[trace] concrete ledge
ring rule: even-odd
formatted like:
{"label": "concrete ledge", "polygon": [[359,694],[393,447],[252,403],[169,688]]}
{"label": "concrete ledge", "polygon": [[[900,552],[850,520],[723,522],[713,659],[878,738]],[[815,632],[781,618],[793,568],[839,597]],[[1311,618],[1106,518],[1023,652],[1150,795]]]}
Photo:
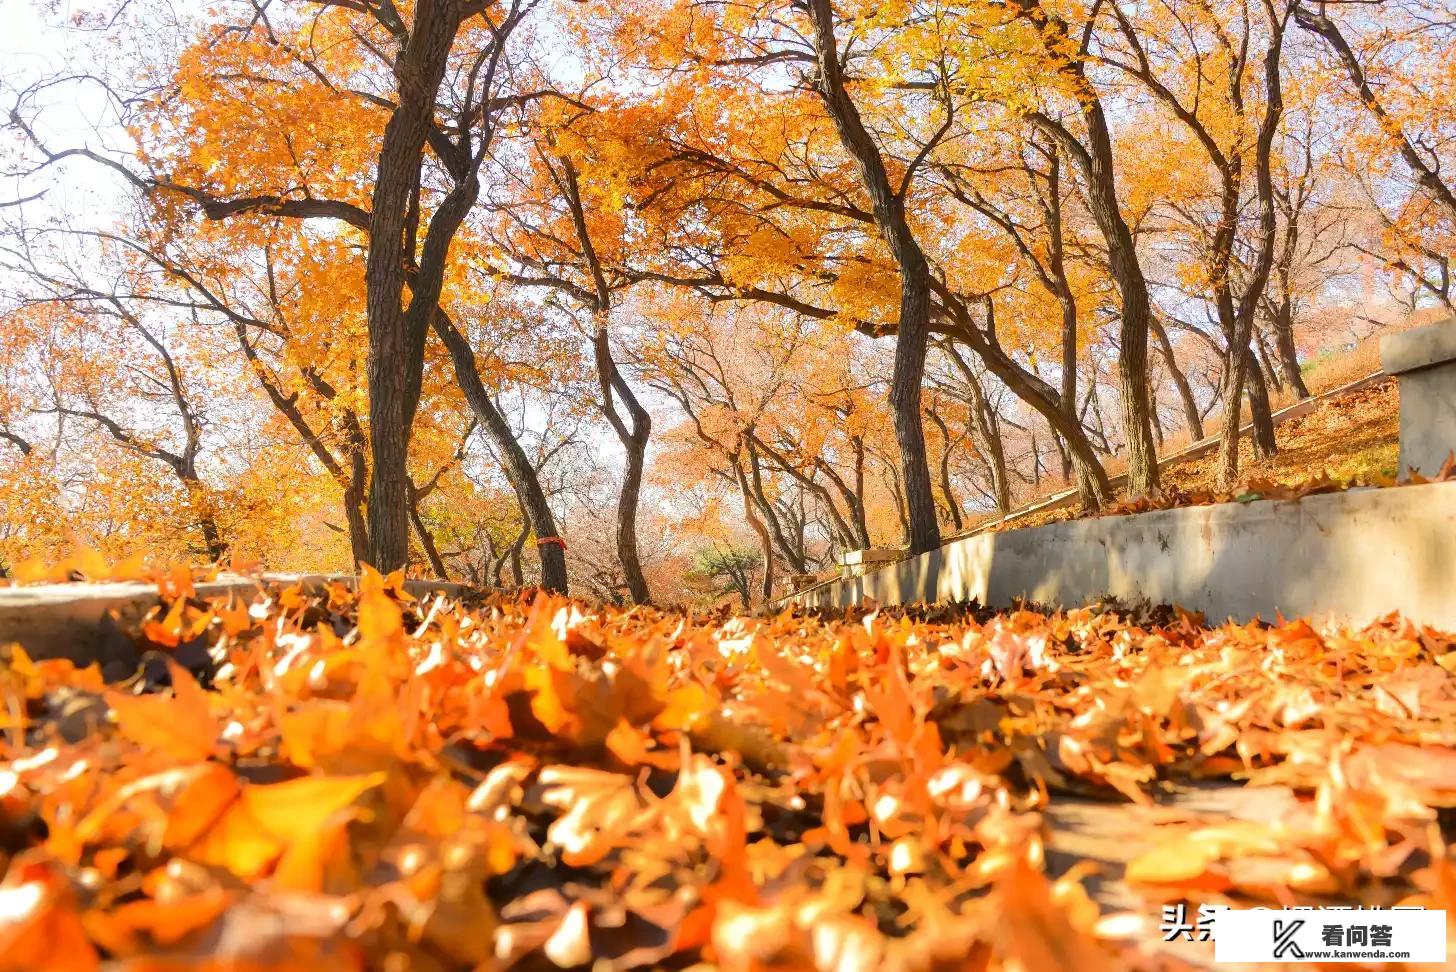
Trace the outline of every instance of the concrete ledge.
{"label": "concrete ledge", "polygon": [[1456,360],[1456,317],[1405,332],[1383,336],[1380,341],[1380,352],[1383,369],[1389,374],[1400,374]]}
{"label": "concrete ledge", "polygon": [[893,548],[865,548],[842,552],[836,559],[840,576],[845,578],[858,576],[878,565],[894,562],[904,558],[906,551]]}
{"label": "concrete ledge", "polygon": [[1438,474],[1447,457],[1456,447],[1456,318],[1381,339],[1382,361],[1386,370],[1396,375],[1400,385],[1400,470],[1413,470],[1429,476]]}
{"label": "concrete ledge", "polygon": [[931,552],[858,577],[839,580],[799,593],[788,600],[808,606],[853,606],[868,598],[885,604],[972,599],[1003,609],[1019,598],[1053,606],[1076,607],[1106,595],[1130,602],[1170,603],[1204,613],[1210,622],[1304,616],[1364,623],[1396,610],[1419,623],[1456,631],[1456,482],[1317,495],[1294,501],[1257,501],[1094,518],[968,537]]}
{"label": "concrete ledge", "polygon": [[[108,677],[123,677],[135,669],[137,658],[135,646],[122,629],[138,620],[161,600],[156,584],[137,582],[90,584],[54,584],[0,588],[0,645],[17,642],[34,658],[66,658],[81,664],[99,662]],[[354,575],[305,574],[268,574],[254,578],[224,574],[215,581],[195,584],[198,597],[218,597],[233,593],[250,598],[268,586],[341,582],[352,585],[357,581]],[[407,580],[404,588],[415,597],[437,592],[456,597],[471,588],[451,581]]]}
{"label": "concrete ledge", "polygon": [[894,561],[904,556],[904,550],[892,548],[867,548],[845,551],[838,556],[837,561],[841,566],[859,566],[872,563]]}

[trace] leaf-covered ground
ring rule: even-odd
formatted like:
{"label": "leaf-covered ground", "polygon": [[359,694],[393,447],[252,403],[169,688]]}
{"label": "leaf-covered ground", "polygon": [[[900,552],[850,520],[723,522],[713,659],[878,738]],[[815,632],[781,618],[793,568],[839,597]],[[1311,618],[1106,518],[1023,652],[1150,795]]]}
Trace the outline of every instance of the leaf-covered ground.
{"label": "leaf-covered ground", "polygon": [[[469,604],[412,599],[375,574],[357,595],[341,587],[270,589],[249,603],[178,596],[139,626],[145,661],[131,681],[104,686],[98,672],[9,650],[0,678],[5,700],[0,750],[0,969],[273,969],[635,968],[1096,970],[1182,967],[1158,945],[1160,903],[1408,903],[1455,909],[1456,640],[1393,618],[1358,632],[1303,623],[1209,627],[1175,610],[984,613],[951,608],[845,616],[740,617],[598,607],[534,593]],[[1055,811],[1091,800],[1149,807],[1145,849],[1119,876],[1139,899],[1122,914],[1099,906],[1086,889],[1101,877],[1096,859],[1047,864]],[[1278,815],[1238,821],[1160,807],[1178,789],[1255,784],[1285,786],[1293,797]]]}
{"label": "leaf-covered ground", "polygon": [[[1398,468],[1399,392],[1397,381],[1392,378],[1320,403],[1312,412],[1288,419],[1276,426],[1277,453],[1268,459],[1257,457],[1247,436],[1240,441],[1240,485],[1229,490],[1218,484],[1218,451],[1171,465],[1163,474],[1163,486],[1159,497],[1117,502],[1105,511],[1113,515],[1258,498],[1284,499],[1360,486],[1394,486],[1401,480],[1417,482],[1448,477],[1408,477]],[[1004,524],[993,514],[972,525],[970,533],[995,523],[994,529],[1021,529],[1088,516],[1076,505],[1012,515]],[[1059,480],[1022,498],[1029,505],[1068,488]],[[1120,472],[1117,463],[1109,463],[1109,471]]]}

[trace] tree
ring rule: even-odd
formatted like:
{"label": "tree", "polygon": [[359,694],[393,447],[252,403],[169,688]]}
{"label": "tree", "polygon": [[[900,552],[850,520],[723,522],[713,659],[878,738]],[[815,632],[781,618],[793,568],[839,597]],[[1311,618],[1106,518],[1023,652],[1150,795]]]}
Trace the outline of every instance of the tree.
{"label": "tree", "polygon": [[[1288,12],[1267,1],[1262,6],[1266,23],[1257,26],[1249,16],[1237,16],[1231,25],[1220,22],[1209,9],[1195,5],[1187,12],[1155,13],[1136,19],[1114,3],[1111,8],[1117,31],[1099,60],[1140,83],[1160,106],[1189,131],[1214,170],[1218,210],[1205,249],[1207,263],[1205,280],[1224,341],[1224,378],[1221,391],[1225,414],[1220,453],[1220,476],[1230,486],[1237,476],[1241,394],[1247,383],[1253,394],[1264,395],[1262,381],[1249,364],[1254,325],[1275,258],[1277,216],[1273,177],[1274,142],[1283,112],[1281,59]],[[1255,191],[1254,224],[1246,239],[1240,238],[1245,172],[1251,170]],[[1256,438],[1263,450],[1273,451],[1272,427],[1265,407],[1256,419]],[[1192,77],[1195,97],[1185,99],[1169,76]],[[1236,248],[1249,253],[1241,282],[1236,280]],[[1262,44],[1262,72],[1245,63]],[[1222,98],[1201,96],[1205,90],[1226,93]],[[1251,92],[1246,75],[1262,80]],[[1155,67],[1153,49],[1161,54]]]}
{"label": "tree", "polygon": [[693,574],[708,582],[710,594],[717,596],[731,593],[737,594],[743,607],[747,610],[751,605],[751,578],[762,566],[762,560],[759,554],[749,549],[730,547],[715,547],[699,552],[697,563],[693,566]]}
{"label": "tree", "polygon": [[[1062,120],[1043,110],[1029,110],[1027,120],[1056,139],[1080,169],[1086,188],[1089,206],[1105,240],[1109,265],[1121,297],[1119,343],[1120,396],[1128,443],[1128,491],[1135,496],[1157,491],[1158,469],[1148,400],[1146,351],[1149,331],[1150,299],[1133,237],[1120,209],[1110,128],[1099,93],[1087,74],[1088,44],[1092,36],[1091,22],[1078,41],[1066,20],[1046,7],[1040,0],[1014,0],[1014,9],[1034,27],[1053,68],[1085,129],[1085,142]],[[1092,6],[1089,17],[1095,21],[1101,4]]]}
{"label": "tree", "polygon": [[[625,469],[617,507],[617,554],[633,601],[645,604],[651,597],[638,550],[638,514],[652,420],[614,356],[612,316],[624,290],[636,282],[623,270],[626,260],[618,181],[623,173],[600,180],[590,178],[609,164],[592,153],[611,141],[591,139],[594,133],[618,124],[615,113],[572,107],[579,117],[537,124],[538,139],[525,150],[531,166],[524,174],[514,170],[501,181],[520,186],[518,193],[492,202],[501,219],[491,238],[512,265],[495,268],[495,277],[523,287],[545,288],[574,302],[585,312],[597,379],[599,407],[626,455]],[[569,153],[567,143],[581,148]],[[587,135],[577,129],[591,125]]]}

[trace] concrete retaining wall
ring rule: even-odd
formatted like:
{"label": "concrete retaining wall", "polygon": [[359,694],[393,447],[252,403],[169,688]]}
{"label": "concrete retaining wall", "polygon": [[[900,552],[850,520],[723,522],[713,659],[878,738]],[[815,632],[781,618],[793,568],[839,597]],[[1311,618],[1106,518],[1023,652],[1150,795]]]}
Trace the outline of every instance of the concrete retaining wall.
{"label": "concrete retaining wall", "polygon": [[[82,665],[99,661],[108,677],[121,677],[135,670],[136,647],[121,629],[138,620],[161,600],[156,586],[145,582],[90,584],[53,584],[0,588],[0,645],[16,642],[35,658],[68,658]],[[212,597],[235,593],[250,599],[265,585],[311,584],[338,581],[353,584],[353,575],[298,574],[267,574],[260,578],[224,575],[213,581],[194,585],[199,597]],[[468,586],[445,581],[405,580],[405,589],[415,597],[437,592],[458,596]]]}
{"label": "concrete retaining wall", "polygon": [[1437,474],[1449,454],[1456,449],[1456,317],[1410,331],[1383,337],[1381,341],[1382,364],[1386,372],[1398,376],[1400,391],[1400,470],[1414,469],[1429,476]]}
{"label": "concrete retaining wall", "polygon": [[858,577],[830,582],[794,595],[790,601],[813,606],[851,606],[869,598],[884,604],[974,599],[993,607],[1007,607],[1017,598],[1070,608],[1107,595],[1124,600],[1174,604],[1204,613],[1211,622],[1283,616],[1340,617],[1360,624],[1396,610],[1421,623],[1456,631],[1456,486],[1455,482],[1316,495],[1295,501],[1257,501],[1094,518],[966,537],[937,550]]}

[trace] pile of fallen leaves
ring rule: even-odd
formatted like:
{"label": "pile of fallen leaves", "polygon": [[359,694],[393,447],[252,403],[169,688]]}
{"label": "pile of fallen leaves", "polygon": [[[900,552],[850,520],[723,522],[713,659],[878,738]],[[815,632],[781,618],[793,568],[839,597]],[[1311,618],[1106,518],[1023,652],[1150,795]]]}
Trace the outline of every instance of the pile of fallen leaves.
{"label": "pile of fallen leaves", "polygon": [[1297,500],[1309,496],[1360,488],[1385,488],[1456,481],[1456,451],[1452,451],[1434,476],[1427,476],[1413,469],[1400,479],[1375,473],[1347,478],[1338,478],[1325,471],[1281,481],[1252,477],[1241,486],[1230,490],[1202,489],[1182,489],[1175,485],[1164,485],[1156,495],[1122,501],[1108,506],[1097,515],[1126,515],[1158,510],[1236,502],[1245,503],[1260,500]]}
{"label": "pile of fallen leaves", "polygon": [[[1448,850],[1456,793],[1456,642],[1394,618],[1357,632],[1300,623],[1209,628],[1179,611],[968,612],[949,609],[755,618],[599,607],[532,592],[467,604],[407,596],[398,579],[368,574],[359,586],[262,588],[254,599],[200,599],[184,583],[136,629],[143,664],[129,681],[104,685],[97,670],[8,649],[0,677],[0,968],[380,969],[717,967],[727,969],[1097,969],[1178,967],[1157,945],[1157,905],[1166,900],[1456,905],[1456,857]],[[1149,807],[1179,787],[1279,783],[1296,796],[1276,820],[1214,821],[1173,814],[1124,875],[1146,905],[1119,915],[1100,906],[1085,888],[1099,864],[1048,867],[1049,822],[1058,804],[1089,799]]]}

